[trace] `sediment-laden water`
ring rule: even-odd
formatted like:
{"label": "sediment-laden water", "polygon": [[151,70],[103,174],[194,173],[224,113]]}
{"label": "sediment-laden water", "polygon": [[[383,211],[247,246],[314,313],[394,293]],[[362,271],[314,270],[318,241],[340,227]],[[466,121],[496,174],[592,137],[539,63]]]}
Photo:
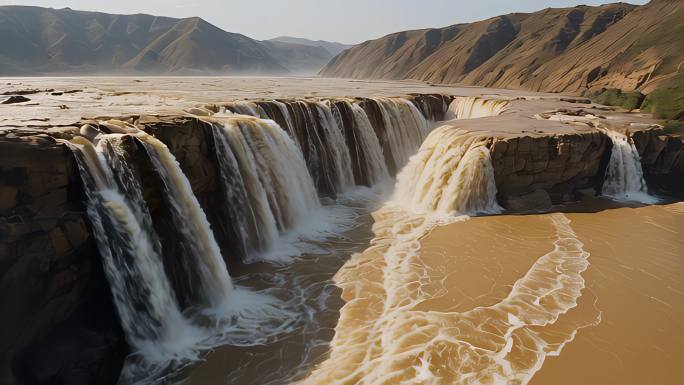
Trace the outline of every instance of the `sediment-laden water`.
{"label": "sediment-laden water", "polygon": [[[581,377],[563,377],[572,361],[588,365],[586,357],[625,360],[640,367],[631,349],[653,341],[653,351],[674,352],[683,338],[663,339],[684,323],[679,305],[683,304],[682,271],[682,212],[680,205],[641,206],[658,201],[649,195],[635,146],[619,133],[608,132],[613,144],[601,197],[572,206],[555,206],[552,214],[510,215],[499,205],[489,147],[493,138],[445,125],[434,129],[433,118],[471,119],[502,114],[508,107],[507,101],[456,97],[448,104],[396,98],[261,101],[228,103],[212,116],[201,117],[208,125],[206,139],[216,162],[220,200],[217,207],[202,207],[173,152],[159,139],[124,123],[101,122],[110,133],[68,143],[76,157],[86,191],[88,211],[121,323],[132,351],[121,379],[121,383],[353,384],[528,384],[545,377],[554,383],[604,383]],[[636,289],[635,306],[655,313],[617,324],[609,318],[629,316],[614,304],[622,291]],[[655,367],[670,368],[680,355],[645,360]],[[639,344],[624,343],[616,336],[626,330],[649,337],[634,337]],[[227,256],[217,243],[217,230],[230,241]],[[211,224],[204,210],[219,210],[225,217]],[[610,246],[631,235],[632,248]],[[644,383],[646,378],[624,376],[622,383]],[[669,376],[653,374],[662,383],[671,383]],[[596,340],[584,337],[600,330]],[[568,361],[557,359],[571,351]]]}

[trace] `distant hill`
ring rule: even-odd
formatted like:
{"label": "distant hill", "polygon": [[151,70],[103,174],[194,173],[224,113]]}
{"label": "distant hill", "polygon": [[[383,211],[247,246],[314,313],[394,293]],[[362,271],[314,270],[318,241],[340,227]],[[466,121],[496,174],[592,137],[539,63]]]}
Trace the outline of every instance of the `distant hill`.
{"label": "distant hill", "polygon": [[624,3],[611,4],[595,7],[550,8],[532,13],[514,13],[472,23],[458,24],[443,28],[399,32],[360,44],[336,56],[321,72],[322,76],[339,77],[385,79],[417,79],[435,83],[449,83],[560,92],[578,92],[606,87],[648,92],[682,75],[684,61],[684,0],[654,0],[640,7]]}
{"label": "distant hill", "polygon": [[296,44],[261,42],[240,34],[227,32],[197,17],[178,19],[140,14],[132,15],[118,15],[95,12],[75,11],[68,8],[56,9],[27,6],[0,6],[0,75],[99,74],[126,74],[133,73],[162,74],[234,74],[247,73],[270,74],[300,73],[304,71],[315,72],[332,56],[323,50]]}
{"label": "distant hill", "polygon": [[275,58],[276,57],[282,65],[288,68],[292,74],[306,74],[315,75],[335,56],[322,46],[316,46],[270,40],[261,42]]}
{"label": "distant hill", "polygon": [[316,41],[302,38],[291,37],[287,36],[282,36],[269,40],[271,41],[298,44],[310,46],[322,47],[329,51],[333,57],[338,54],[344,50],[352,47],[353,45],[344,44],[335,42],[331,42],[320,40]]}

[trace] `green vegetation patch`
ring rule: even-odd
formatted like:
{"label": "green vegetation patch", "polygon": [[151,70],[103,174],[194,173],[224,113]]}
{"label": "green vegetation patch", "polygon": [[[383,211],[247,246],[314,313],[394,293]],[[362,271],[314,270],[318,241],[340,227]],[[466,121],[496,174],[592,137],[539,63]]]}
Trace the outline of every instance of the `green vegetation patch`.
{"label": "green vegetation patch", "polygon": [[684,76],[680,76],[666,86],[656,89],[648,95],[641,106],[641,110],[645,112],[651,112],[657,118],[661,119],[680,120],[684,120]]}
{"label": "green vegetation patch", "polygon": [[640,108],[646,96],[637,91],[629,92],[623,92],[619,89],[613,88],[603,88],[599,91],[588,95],[593,102],[610,106],[619,106],[629,110]]}
{"label": "green vegetation patch", "polygon": [[663,129],[666,134],[679,137],[684,137],[684,121],[679,121],[671,120],[667,122],[666,123]]}

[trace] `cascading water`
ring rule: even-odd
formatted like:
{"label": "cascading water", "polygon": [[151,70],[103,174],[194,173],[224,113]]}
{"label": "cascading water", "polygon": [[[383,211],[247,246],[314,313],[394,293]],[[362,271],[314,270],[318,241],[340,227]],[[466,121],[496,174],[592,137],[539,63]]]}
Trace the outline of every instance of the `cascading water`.
{"label": "cascading water", "polygon": [[397,171],[406,164],[410,156],[414,154],[427,134],[429,125],[426,120],[413,104],[404,99],[388,98],[376,98],[374,100],[380,108],[387,138],[388,144],[388,148],[384,149],[390,151]]}
{"label": "cascading water", "polygon": [[446,113],[446,120],[457,119],[472,119],[499,115],[505,111],[509,105],[508,101],[497,99],[488,99],[477,97],[455,97],[450,104]]}
{"label": "cascading water", "polygon": [[354,126],[357,130],[355,132],[359,141],[360,149],[365,155],[366,171],[371,185],[376,184],[389,179],[389,174],[384,159],[381,146],[370,122],[364,110],[356,104],[349,104],[353,114]]}
{"label": "cascading water", "polygon": [[226,175],[235,173],[234,164],[238,168],[240,177],[222,180],[226,185],[225,190],[241,194],[244,189],[248,204],[243,213],[237,215],[247,228],[254,228],[254,234],[259,250],[265,250],[274,244],[279,235],[303,222],[320,205],[316,191],[301,153],[298,148],[282,129],[273,121],[244,117],[224,117],[216,115],[216,134],[219,138],[219,143],[226,143],[229,147],[221,146],[225,154],[217,154],[223,158],[221,162],[222,173]]}
{"label": "cascading water", "polygon": [[398,176],[394,200],[403,207],[414,212],[431,212],[468,214],[473,213],[488,213],[497,212],[501,209],[496,201],[496,187],[493,168],[486,139],[448,126],[444,126],[433,131],[422,145],[420,150]]}
{"label": "cascading water", "polygon": [[257,117],[261,117],[261,112],[263,112],[256,103],[248,101],[235,101],[225,106],[223,106],[232,112],[237,114],[246,115]]}
{"label": "cascading water", "polygon": [[191,296],[195,299],[195,303],[216,306],[225,304],[232,289],[232,283],[218,245],[205,214],[192,190],[191,186],[187,178],[183,173],[177,161],[165,144],[151,136],[141,132],[135,136],[144,147],[151,161],[163,182],[165,190],[171,204],[171,210],[175,223],[183,224],[179,229],[184,238],[178,241],[182,244],[183,252],[188,272],[195,271],[199,277],[199,286]]}
{"label": "cascading water", "polygon": [[328,150],[333,160],[334,172],[337,191],[344,191],[349,189],[355,184],[351,166],[351,157],[342,132],[333,116],[329,103],[317,102],[316,106],[322,119],[321,122],[328,144]]}
{"label": "cascading water", "polygon": [[611,155],[602,191],[604,195],[620,200],[626,200],[639,201],[643,203],[656,203],[657,199],[649,195],[646,183],[643,177],[643,172],[639,154],[633,142],[624,134],[610,130],[602,130],[611,140],[613,144]]}
{"label": "cascading water", "polygon": [[128,168],[121,146],[122,136],[114,134],[100,137],[97,148],[86,140],[78,137],[71,142],[65,142],[73,151],[82,176],[87,197],[88,214],[103,261],[103,265],[126,337],[133,350],[142,354],[150,361],[156,361],[177,353],[198,338],[195,331],[182,316],[162,265],[159,240],[153,228],[149,212],[143,200],[141,184],[136,175]]}
{"label": "cascading water", "polygon": [[[124,372],[124,381],[153,380],[197,358],[199,350],[225,343],[240,346],[263,343],[274,335],[292,330],[300,321],[290,321],[293,311],[284,309],[290,296],[266,290],[255,293],[233,285],[208,220],[178,162],[165,144],[128,123],[120,121],[99,122],[104,131],[123,133],[96,136],[97,146],[78,138],[71,144],[86,184],[89,216],[126,335],[132,347],[143,359],[136,357]],[[372,120],[358,100],[234,102],[226,111],[204,119],[211,123],[209,140],[216,161],[224,206],[219,211],[229,217],[222,229],[238,254],[248,263],[281,242],[284,235],[300,237],[299,227],[315,220],[321,205],[318,196],[326,193],[315,188],[331,188],[332,194],[350,192],[353,186],[364,184],[370,187],[391,180],[383,151],[391,152],[395,164],[401,166],[417,148],[429,129],[426,119],[413,103],[400,98],[384,98],[373,101],[383,108]],[[363,195],[376,189],[362,189],[342,196],[336,203],[359,205],[335,211],[343,220],[353,220],[362,207]],[[391,135],[391,140],[382,145],[376,133],[380,130]],[[428,105],[431,115],[440,115],[439,108]],[[334,228],[323,223],[324,232]],[[355,167],[363,170],[358,179]]]}
{"label": "cascading water", "polygon": [[212,131],[215,153],[218,164],[218,169],[223,189],[225,210],[229,217],[225,221],[231,225],[233,243],[241,259],[248,260],[253,252],[265,249],[268,245],[265,239],[260,239],[259,225],[256,214],[252,208],[238,162],[233,153],[222,125],[218,124],[212,124]]}

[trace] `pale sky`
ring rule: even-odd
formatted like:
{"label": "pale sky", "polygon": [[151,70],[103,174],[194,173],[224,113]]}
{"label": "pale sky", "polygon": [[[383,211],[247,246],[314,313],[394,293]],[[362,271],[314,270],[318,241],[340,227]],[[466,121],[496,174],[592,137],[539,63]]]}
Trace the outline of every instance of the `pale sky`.
{"label": "pale sky", "polygon": [[[28,5],[58,8],[69,7],[76,10],[98,11],[110,13],[146,13],[160,16],[181,17],[199,16],[227,31],[240,33],[256,39],[263,40],[283,35],[349,43],[357,43],[403,30],[431,27],[440,27],[458,23],[479,20],[506,13],[534,11],[549,7],[565,7],[579,4],[596,5],[611,2],[606,0],[368,0],[166,0],[56,0],[9,1],[0,0],[0,5]],[[648,0],[626,0],[634,4],[645,4]]]}

